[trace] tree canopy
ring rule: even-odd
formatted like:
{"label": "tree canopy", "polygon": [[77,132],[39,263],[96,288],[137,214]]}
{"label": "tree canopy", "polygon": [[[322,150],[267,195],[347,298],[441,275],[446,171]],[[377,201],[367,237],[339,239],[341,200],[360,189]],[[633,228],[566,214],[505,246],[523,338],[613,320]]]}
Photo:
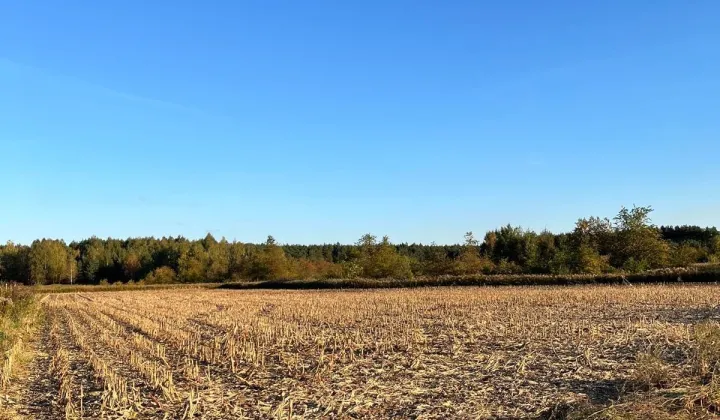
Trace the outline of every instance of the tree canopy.
{"label": "tree canopy", "polygon": [[264,243],[256,244],[218,240],[209,234],[200,240],[191,240],[181,237],[113,239],[92,238],[68,244],[61,240],[40,239],[27,246],[10,242],[0,246],[0,280],[21,282],[27,284],[122,282],[144,280],[149,283],[192,282],[218,282],[232,280],[263,280],[349,278],[356,277],[405,279],[420,276],[520,273],[554,274],[577,273],[632,272],[671,266],[685,266],[700,262],[720,262],[720,234],[715,227],[681,226],[655,226],[650,218],[652,207],[623,207],[613,219],[593,217],[579,219],[570,233],[539,232],[509,225],[487,232],[481,244],[471,231],[465,234],[463,243],[452,245],[392,243],[387,235],[380,240],[373,234],[365,234],[354,244],[291,245],[279,243],[270,235]]}

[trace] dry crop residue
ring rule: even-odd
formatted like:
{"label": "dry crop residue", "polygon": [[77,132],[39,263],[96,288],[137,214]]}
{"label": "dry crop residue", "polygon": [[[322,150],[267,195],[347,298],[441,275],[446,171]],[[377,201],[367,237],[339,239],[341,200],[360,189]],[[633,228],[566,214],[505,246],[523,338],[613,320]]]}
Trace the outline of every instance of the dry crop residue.
{"label": "dry crop residue", "polygon": [[[720,286],[620,286],[551,288],[452,288],[344,291],[247,291],[179,290],[57,294],[44,300],[47,317],[42,339],[44,375],[30,374],[26,393],[48,389],[54,394],[42,397],[29,395],[16,412],[51,418],[133,417],[144,418],[387,418],[393,416],[417,418],[531,418],[560,403],[581,401],[602,404],[615,399],[634,368],[636,356],[656,343],[681,346],[689,339],[693,323],[718,317]],[[46,397],[48,404],[37,404]]]}

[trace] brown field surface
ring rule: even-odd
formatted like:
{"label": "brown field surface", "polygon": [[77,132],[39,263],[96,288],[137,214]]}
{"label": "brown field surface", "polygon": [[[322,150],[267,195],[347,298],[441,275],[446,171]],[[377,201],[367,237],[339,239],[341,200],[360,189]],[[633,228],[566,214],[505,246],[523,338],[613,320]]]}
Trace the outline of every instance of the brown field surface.
{"label": "brown field surface", "polygon": [[[41,300],[45,316],[33,342],[34,357],[5,387],[2,402],[7,417],[43,418],[411,418],[565,418],[568,407],[587,407],[582,417],[607,417],[626,406],[638,413],[646,401],[662,397],[671,416],[712,417],[713,355],[701,357],[697,336],[720,320],[720,287],[715,285],[640,286],[460,288],[298,291],[262,290],[162,290],[51,294]],[[695,395],[704,389],[709,395]]]}

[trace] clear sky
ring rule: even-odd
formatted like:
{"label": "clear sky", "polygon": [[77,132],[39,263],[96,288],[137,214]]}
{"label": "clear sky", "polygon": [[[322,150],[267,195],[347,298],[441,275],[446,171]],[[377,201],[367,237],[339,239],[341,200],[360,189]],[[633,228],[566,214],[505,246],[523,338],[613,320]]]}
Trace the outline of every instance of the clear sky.
{"label": "clear sky", "polygon": [[207,234],[256,243],[271,234],[284,243],[353,242],[364,233],[389,234],[392,241],[456,243],[468,229],[479,234],[508,222],[535,229],[569,230],[580,216],[613,216],[621,205],[654,205],[656,224],[720,225],[720,2],[716,0],[500,1],[363,0],[251,1],[142,0],[64,1],[0,0],[0,239],[26,243],[38,237],[65,238],[183,235],[194,239]]}

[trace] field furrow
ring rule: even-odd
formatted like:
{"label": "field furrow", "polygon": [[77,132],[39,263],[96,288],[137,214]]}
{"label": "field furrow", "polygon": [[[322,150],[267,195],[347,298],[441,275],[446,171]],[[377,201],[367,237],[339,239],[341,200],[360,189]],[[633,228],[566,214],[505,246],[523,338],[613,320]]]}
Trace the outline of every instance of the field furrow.
{"label": "field furrow", "polygon": [[[608,407],[639,392],[672,392],[675,418],[689,418],[712,402],[713,372],[720,367],[720,354],[712,346],[720,336],[720,286],[664,286],[536,288],[460,288],[365,291],[256,291],[170,290],[158,292],[111,292],[50,295],[43,303],[47,319],[18,413],[30,418],[209,418],[562,418],[571,407]],[[682,378],[698,378],[704,386],[688,385]]]}

